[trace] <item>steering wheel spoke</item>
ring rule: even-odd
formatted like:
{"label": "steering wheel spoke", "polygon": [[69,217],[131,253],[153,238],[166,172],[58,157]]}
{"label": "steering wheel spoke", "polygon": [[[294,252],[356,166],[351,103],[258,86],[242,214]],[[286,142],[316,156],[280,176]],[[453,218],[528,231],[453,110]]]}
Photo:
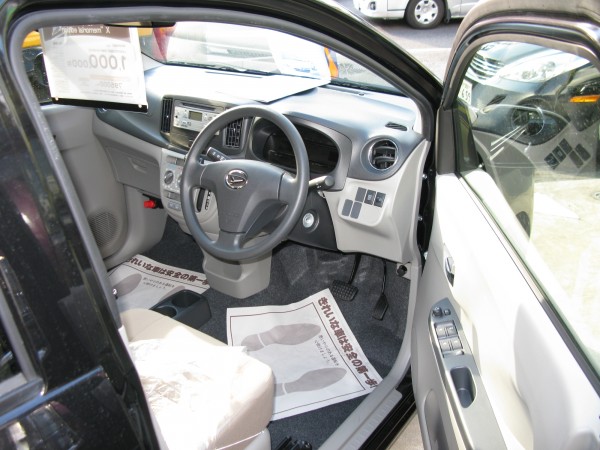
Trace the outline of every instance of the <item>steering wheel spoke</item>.
{"label": "steering wheel spoke", "polygon": [[298,185],[298,180],[289,173],[285,172],[281,178],[279,191],[278,198],[279,201],[287,205],[291,204],[295,199],[297,195]]}
{"label": "steering wheel spoke", "polygon": [[194,188],[201,187],[201,183],[202,177],[208,165],[206,163],[204,159],[190,158],[186,162],[185,172],[183,176],[183,182],[187,182],[186,184],[187,188]]}

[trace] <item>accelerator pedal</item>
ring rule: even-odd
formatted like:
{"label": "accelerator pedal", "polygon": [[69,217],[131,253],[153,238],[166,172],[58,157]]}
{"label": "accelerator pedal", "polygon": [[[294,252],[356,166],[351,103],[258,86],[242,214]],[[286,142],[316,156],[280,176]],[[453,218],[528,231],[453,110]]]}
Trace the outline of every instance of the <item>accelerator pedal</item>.
{"label": "accelerator pedal", "polygon": [[300,440],[296,440],[291,437],[285,437],[276,448],[276,450],[312,450],[312,445],[305,441]]}
{"label": "accelerator pedal", "polygon": [[383,275],[381,291],[380,296],[372,312],[372,318],[382,321],[388,309],[389,305],[387,298],[385,294],[385,289],[387,273],[387,266],[386,261],[382,259],[383,265]]}

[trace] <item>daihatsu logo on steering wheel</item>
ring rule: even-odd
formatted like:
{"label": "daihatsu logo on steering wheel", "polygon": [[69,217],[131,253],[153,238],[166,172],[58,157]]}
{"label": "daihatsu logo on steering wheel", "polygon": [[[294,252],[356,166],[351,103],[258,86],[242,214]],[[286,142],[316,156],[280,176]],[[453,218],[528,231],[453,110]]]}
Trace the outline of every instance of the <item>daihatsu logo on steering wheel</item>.
{"label": "daihatsu logo on steering wheel", "polygon": [[230,188],[235,189],[240,189],[244,187],[248,182],[248,177],[247,173],[242,170],[238,169],[233,169],[228,172],[225,178],[226,183]]}

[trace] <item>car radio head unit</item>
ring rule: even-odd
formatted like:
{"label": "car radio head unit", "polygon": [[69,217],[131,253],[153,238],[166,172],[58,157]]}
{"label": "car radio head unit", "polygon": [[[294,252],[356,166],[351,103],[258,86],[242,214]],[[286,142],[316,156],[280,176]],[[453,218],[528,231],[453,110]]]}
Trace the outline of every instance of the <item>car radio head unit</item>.
{"label": "car radio head unit", "polygon": [[190,147],[193,141],[199,133],[206,127],[208,123],[225,110],[225,106],[208,105],[186,101],[182,99],[173,99],[165,106],[165,102],[163,99],[163,122],[168,119],[168,127],[162,130],[163,133],[168,133],[168,138],[171,144],[177,145],[186,149]]}
{"label": "car radio head unit", "polygon": [[173,115],[173,127],[200,132],[212,119],[218,115],[214,108],[203,107],[198,105],[193,106],[185,103],[179,105],[175,104]]}

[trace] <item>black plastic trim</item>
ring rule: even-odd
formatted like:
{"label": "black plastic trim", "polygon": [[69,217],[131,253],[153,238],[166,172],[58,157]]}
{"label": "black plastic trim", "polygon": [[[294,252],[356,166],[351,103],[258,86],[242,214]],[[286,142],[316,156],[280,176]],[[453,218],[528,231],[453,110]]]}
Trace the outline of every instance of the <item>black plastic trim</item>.
{"label": "black plastic trim", "polygon": [[134,112],[146,113],[149,108],[145,105],[138,105],[113,102],[97,101],[63,98],[53,98],[52,102],[56,104],[77,106],[84,107],[88,107],[104,109],[119,110]]}
{"label": "black plastic trim", "polygon": [[[298,243],[309,245],[327,250],[338,251],[333,223],[326,200],[313,190],[310,190],[301,217],[288,237],[288,239]],[[303,225],[303,216],[308,213],[312,213],[315,217],[315,224],[307,229]]]}

